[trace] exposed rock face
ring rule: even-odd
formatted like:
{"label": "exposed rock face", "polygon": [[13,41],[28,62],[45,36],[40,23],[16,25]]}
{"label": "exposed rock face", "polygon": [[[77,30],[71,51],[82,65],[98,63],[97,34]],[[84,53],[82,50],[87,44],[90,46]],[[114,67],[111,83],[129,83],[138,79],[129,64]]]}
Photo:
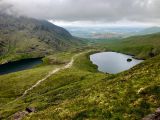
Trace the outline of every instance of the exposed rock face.
{"label": "exposed rock face", "polygon": [[18,112],[14,114],[13,119],[16,120],[20,120],[29,113],[25,111],[21,111],[23,112]]}
{"label": "exposed rock face", "polygon": [[23,119],[26,115],[36,111],[37,110],[33,107],[28,107],[24,110],[26,111],[20,111],[14,114],[13,117],[14,120],[19,120]]}
{"label": "exposed rock face", "polygon": [[26,110],[28,113],[35,112],[35,108],[27,107]]}
{"label": "exposed rock face", "polygon": [[127,62],[131,62],[132,60],[133,59],[129,58],[128,57]]}
{"label": "exposed rock face", "polygon": [[142,119],[143,120],[160,120],[160,108],[159,108],[154,112],[156,113],[150,114]]}

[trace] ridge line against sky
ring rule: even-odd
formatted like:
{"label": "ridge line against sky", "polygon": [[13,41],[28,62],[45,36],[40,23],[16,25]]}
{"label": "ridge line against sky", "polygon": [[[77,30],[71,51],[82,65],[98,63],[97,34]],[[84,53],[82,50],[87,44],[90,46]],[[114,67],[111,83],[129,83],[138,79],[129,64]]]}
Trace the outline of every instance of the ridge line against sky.
{"label": "ridge line against sky", "polygon": [[130,26],[128,25],[135,26],[159,26],[160,24],[160,13],[159,15],[160,7],[160,0],[106,0],[0,0],[0,12],[5,13],[11,14],[17,16],[26,16],[41,19],[51,20],[52,22],[62,26],[75,26],[87,25],[90,26],[94,25],[101,26],[105,25]]}

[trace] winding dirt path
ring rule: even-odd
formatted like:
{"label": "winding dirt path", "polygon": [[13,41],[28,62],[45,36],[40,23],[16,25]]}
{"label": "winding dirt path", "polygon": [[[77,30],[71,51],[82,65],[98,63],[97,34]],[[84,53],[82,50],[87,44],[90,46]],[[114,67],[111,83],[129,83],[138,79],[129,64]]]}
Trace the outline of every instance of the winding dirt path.
{"label": "winding dirt path", "polygon": [[57,68],[48,73],[45,77],[38,81],[36,83],[26,90],[23,92],[25,93],[21,94],[23,95],[10,102],[4,105],[7,105],[12,103],[18,100],[23,97],[27,94],[28,94],[28,92],[32,90],[44,81],[46,80],[51,76],[55,74],[61,70],[67,69],[71,67],[72,67],[73,64],[76,57],[83,53],[84,52],[77,54],[72,57],[69,63],[68,63],[64,66]]}
{"label": "winding dirt path", "polygon": [[[18,100],[23,97],[36,87],[42,83],[43,81],[47,80],[47,79],[61,70],[67,69],[71,67],[72,67],[72,66],[74,62],[75,58],[85,52],[81,52],[81,53],[75,55],[71,58],[70,62],[63,66],[55,69],[48,73],[45,77],[38,81],[36,83],[26,90],[24,92],[21,96],[10,102],[4,105],[8,105],[12,103],[17,101]],[[28,114],[29,114],[29,113],[25,111],[21,111],[19,112],[18,112],[13,115],[13,119],[16,120],[21,120],[22,118]],[[17,118],[14,118],[15,117]]]}
{"label": "winding dirt path", "polygon": [[35,84],[28,89],[26,90],[25,91],[21,97],[23,97],[30,91],[36,87],[40,84],[42,84],[40,83],[44,81],[54,74],[60,71],[61,70],[62,70],[72,67],[72,66],[74,62],[75,57],[76,57],[81,54],[83,53],[79,53],[79,54],[73,56],[68,64],[66,64],[66,65],[59,68],[57,68],[52,71],[47,74],[49,75],[47,75],[42,79],[40,80]]}
{"label": "winding dirt path", "polygon": [[22,96],[23,97],[24,96],[30,91],[36,87],[40,84],[41,84],[41,82],[45,81],[47,79],[51,76],[61,70],[59,69],[61,68],[57,68],[55,69],[49,73],[47,74],[49,75],[47,75],[42,79],[38,81],[36,82],[38,83],[36,83],[28,89],[26,90],[25,91]]}
{"label": "winding dirt path", "polygon": [[71,67],[72,67],[73,64],[76,57],[84,53],[85,52],[81,52],[81,53],[75,55],[71,58],[70,62],[63,66],[55,69],[48,73],[45,77],[40,80],[39,79],[36,83],[26,90],[25,90],[23,94],[14,100],[9,102],[10,103],[8,103],[3,106],[8,105],[15,102],[26,95],[26,94],[30,93],[28,92],[32,90],[44,81],[47,80],[47,79],[61,70],[67,69]]}

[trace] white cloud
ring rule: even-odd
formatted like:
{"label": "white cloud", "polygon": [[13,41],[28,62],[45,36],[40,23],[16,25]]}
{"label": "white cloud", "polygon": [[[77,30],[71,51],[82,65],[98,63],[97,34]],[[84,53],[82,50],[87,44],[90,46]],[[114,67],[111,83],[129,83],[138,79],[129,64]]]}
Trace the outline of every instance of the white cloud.
{"label": "white cloud", "polygon": [[76,21],[86,22],[87,23],[86,21],[97,23],[97,22],[106,23],[113,23],[125,20],[128,21],[140,23],[145,23],[160,24],[160,13],[159,15],[160,7],[160,0],[1,0],[0,3],[0,10],[6,11],[18,15],[23,15],[36,18],[45,19],[52,19],[56,21],[65,21],[67,25],[67,23],[76,23]]}

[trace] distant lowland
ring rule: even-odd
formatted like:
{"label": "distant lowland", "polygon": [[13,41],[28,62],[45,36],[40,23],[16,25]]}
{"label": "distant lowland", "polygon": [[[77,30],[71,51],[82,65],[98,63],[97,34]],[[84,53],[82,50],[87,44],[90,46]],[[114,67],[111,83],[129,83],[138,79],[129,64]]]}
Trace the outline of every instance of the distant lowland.
{"label": "distant lowland", "polygon": [[132,36],[139,35],[143,35],[156,33],[160,32],[160,27],[122,27],[124,26],[120,27],[112,27],[108,26],[110,27],[105,26],[93,27],[70,27],[64,26],[64,28],[66,28],[72,35],[83,38],[101,39],[106,39],[104,38],[108,39],[115,38],[122,38]]}

